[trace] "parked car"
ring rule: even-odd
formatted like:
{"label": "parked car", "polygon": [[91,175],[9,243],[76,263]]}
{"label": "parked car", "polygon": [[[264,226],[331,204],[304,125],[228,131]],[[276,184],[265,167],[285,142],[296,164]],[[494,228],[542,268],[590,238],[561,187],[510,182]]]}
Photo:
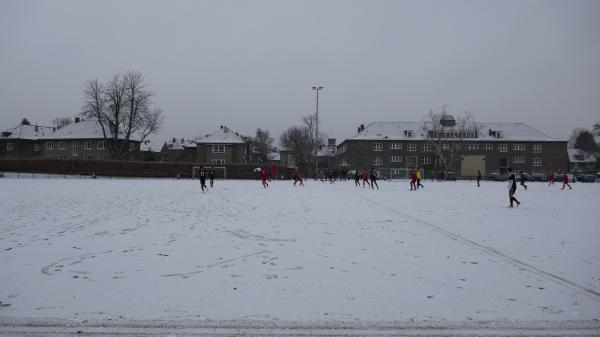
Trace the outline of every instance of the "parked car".
{"label": "parked car", "polygon": [[594,182],[596,181],[596,177],[594,174],[584,173],[579,173],[574,175],[577,182]]}
{"label": "parked car", "polygon": [[531,173],[532,177],[532,181],[539,181],[543,182],[548,181],[548,176],[545,174],[547,173],[539,172],[533,172]]}
{"label": "parked car", "polygon": [[501,173],[497,171],[495,172],[491,172],[488,176],[488,180],[493,181],[505,181],[508,179],[508,175],[505,173]]}
{"label": "parked car", "polygon": [[445,180],[457,181],[456,180],[456,173],[453,171],[447,171],[445,175]]}

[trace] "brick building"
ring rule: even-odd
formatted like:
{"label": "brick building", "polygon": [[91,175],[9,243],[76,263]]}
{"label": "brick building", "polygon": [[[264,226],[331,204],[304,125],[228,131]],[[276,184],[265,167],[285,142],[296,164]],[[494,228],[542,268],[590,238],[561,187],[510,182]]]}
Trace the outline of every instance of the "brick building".
{"label": "brick building", "polygon": [[[511,166],[514,170],[533,171],[560,171],[568,169],[567,141],[557,140],[550,137],[524,123],[478,123],[476,128],[459,130],[453,123],[438,130],[431,130],[431,125],[421,122],[373,122],[366,127],[360,126],[355,136],[345,140],[337,146],[338,159],[342,165],[352,169],[358,169],[374,167],[387,175],[402,171],[408,168],[423,168],[429,178],[431,173],[445,170],[435,149],[436,145],[448,152],[452,152],[456,159],[447,166],[459,176],[467,177],[476,175],[479,169],[485,175],[495,171],[502,171]],[[433,137],[438,142],[434,144]]]}
{"label": "brick building", "polygon": [[48,135],[52,134],[55,130],[53,127],[40,126],[36,125],[31,125],[25,121],[24,121],[15,127],[1,132],[0,137],[0,159],[21,159],[42,158],[43,154],[43,139]]}
{"label": "brick building", "polygon": [[218,130],[210,134],[200,137],[195,138],[192,142],[183,144],[185,161],[199,163],[204,163],[212,165],[246,164],[252,162],[251,153],[251,147],[252,143],[250,139],[241,135],[225,126],[221,126]]}

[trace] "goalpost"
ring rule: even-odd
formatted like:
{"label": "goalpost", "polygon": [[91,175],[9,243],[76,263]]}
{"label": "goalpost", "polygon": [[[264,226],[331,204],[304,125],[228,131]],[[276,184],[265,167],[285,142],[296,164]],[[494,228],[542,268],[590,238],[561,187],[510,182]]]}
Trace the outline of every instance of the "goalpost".
{"label": "goalpost", "polygon": [[[213,170],[215,174],[215,179],[221,179],[225,180],[227,178],[226,171],[226,167],[218,167],[204,166],[203,169],[206,173],[208,179],[208,175],[209,171]],[[192,179],[198,179],[198,173],[200,169],[200,166],[194,166],[192,170]]]}
{"label": "goalpost", "polygon": [[[410,174],[412,170],[415,170],[415,168],[390,168],[389,175],[389,180],[409,180],[410,178]],[[418,168],[421,172],[421,179],[424,180],[426,176],[426,171],[422,168]]]}

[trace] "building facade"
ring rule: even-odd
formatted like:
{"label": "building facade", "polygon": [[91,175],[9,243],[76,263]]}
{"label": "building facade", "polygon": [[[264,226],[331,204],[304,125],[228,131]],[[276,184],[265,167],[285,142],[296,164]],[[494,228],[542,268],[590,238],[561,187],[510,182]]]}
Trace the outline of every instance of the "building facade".
{"label": "building facade", "polygon": [[200,137],[195,138],[191,144],[184,144],[185,152],[185,160],[190,162],[203,163],[210,165],[246,164],[251,162],[251,141],[245,137],[225,126],[221,126],[218,130],[210,134]]}
{"label": "building facade", "polygon": [[428,177],[438,171],[454,171],[458,176],[467,177],[476,176],[479,169],[484,175],[497,171],[501,172],[510,167],[516,170],[531,171],[562,171],[568,168],[567,142],[551,138],[539,131],[523,123],[482,123],[471,129],[459,129],[453,124],[434,131],[427,123],[383,122],[373,122],[366,127],[360,126],[355,136],[340,143],[337,147],[337,154],[341,165],[353,169],[360,169],[373,167],[385,173],[393,176],[395,172],[417,167],[424,169]]}

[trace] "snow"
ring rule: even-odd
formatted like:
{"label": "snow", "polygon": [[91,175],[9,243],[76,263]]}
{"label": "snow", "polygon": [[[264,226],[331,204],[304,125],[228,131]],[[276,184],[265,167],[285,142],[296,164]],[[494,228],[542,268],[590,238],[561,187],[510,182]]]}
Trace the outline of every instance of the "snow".
{"label": "snow", "polygon": [[197,180],[14,179],[0,178],[0,319],[59,319],[72,321],[185,320],[208,320],[353,324],[368,322],[550,322],[589,321],[600,319],[600,250],[597,201],[600,196],[600,184],[573,184],[572,191],[530,182],[528,191],[518,190],[516,196],[523,206],[509,210],[505,183],[485,182],[478,189],[473,182],[425,182],[425,189],[410,193],[407,181],[380,182],[380,191],[357,187],[351,181],[332,184],[305,180],[306,187],[293,187],[291,181],[275,181],[265,190],[258,181],[215,181],[215,187],[203,195]]}
{"label": "snow", "polygon": [[202,137],[198,137],[193,141],[198,144],[244,144],[245,142],[243,138],[237,133],[226,127],[222,127],[216,131],[211,134]]}
{"label": "snow", "polygon": [[19,124],[19,125],[11,129],[4,130],[2,133],[7,133],[8,136],[1,135],[3,139],[21,139],[36,140],[45,136],[53,133],[53,127],[40,126],[34,125]]}

